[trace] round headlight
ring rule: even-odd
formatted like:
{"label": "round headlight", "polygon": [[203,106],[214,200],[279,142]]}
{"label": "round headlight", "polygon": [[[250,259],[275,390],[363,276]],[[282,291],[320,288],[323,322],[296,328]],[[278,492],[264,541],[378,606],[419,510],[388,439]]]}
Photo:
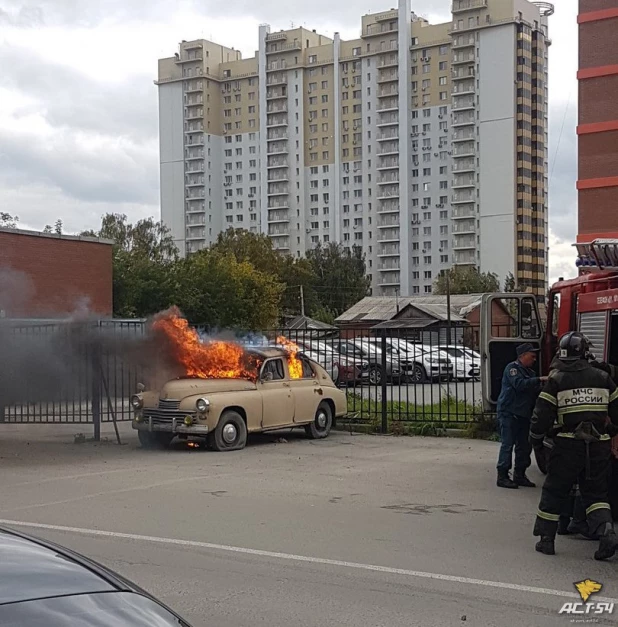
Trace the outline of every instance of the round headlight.
{"label": "round headlight", "polygon": [[209,410],[210,404],[210,403],[208,399],[201,398],[196,401],[196,408],[199,412],[204,413],[205,413]]}
{"label": "round headlight", "polygon": [[137,395],[133,395],[130,400],[131,405],[133,409],[137,410],[143,407],[143,400],[141,396]]}

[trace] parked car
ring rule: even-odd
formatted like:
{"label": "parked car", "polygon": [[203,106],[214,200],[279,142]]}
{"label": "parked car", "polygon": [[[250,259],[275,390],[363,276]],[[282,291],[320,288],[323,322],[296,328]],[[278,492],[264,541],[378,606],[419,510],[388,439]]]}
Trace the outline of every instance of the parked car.
{"label": "parked car", "polygon": [[454,371],[453,376],[458,380],[479,379],[480,375],[480,355],[462,346],[451,345],[442,347],[442,351],[447,354],[453,363],[454,367]]}
{"label": "parked car", "polygon": [[143,590],[126,579],[93,561],[59,545],[5,528],[0,526],[0,624],[4,627],[63,627],[74,625],[85,627],[190,627],[187,621]]}
{"label": "parked car", "polygon": [[332,351],[330,352],[316,350],[310,346],[303,346],[299,341],[298,345],[302,355],[304,355],[324,368],[335,384],[339,382],[340,372],[339,363],[336,356]]}
{"label": "parked car", "polygon": [[[441,353],[434,354],[422,345],[410,343],[401,338],[386,338],[386,343],[392,355],[399,360],[403,380],[407,382],[420,383],[452,377],[453,372],[453,366],[447,354]],[[371,341],[380,346],[383,338],[372,338]]]}
{"label": "parked car", "polygon": [[177,436],[185,439],[189,436],[206,438],[210,448],[220,451],[230,451],[244,448],[248,433],[269,431],[283,428],[304,427],[308,438],[319,439],[327,437],[336,418],[344,416],[347,411],[347,401],[345,393],[337,388],[326,370],[316,362],[299,354],[293,359],[280,347],[246,349],[259,364],[254,380],[247,378],[209,378],[185,377],[167,381],[160,390],[143,391],[130,397],[135,413],[132,425],[137,431],[143,448],[166,447]]}
{"label": "parked car", "polygon": [[401,374],[399,361],[398,357],[387,351],[385,358],[386,369],[383,373],[383,368],[382,351],[368,338],[355,338],[346,341],[342,340],[335,344],[335,349],[339,351],[342,355],[359,363],[367,362],[368,366],[368,381],[374,385],[379,385],[382,381],[384,375],[388,381],[400,380]]}
{"label": "parked car", "polygon": [[318,355],[317,363],[322,363],[321,359],[327,362],[331,360],[338,364],[338,379],[334,379],[338,385],[346,385],[352,383],[361,383],[368,380],[369,376],[369,362],[348,357],[335,351],[334,346],[325,341],[317,340],[299,340],[297,343],[305,353],[310,352]]}

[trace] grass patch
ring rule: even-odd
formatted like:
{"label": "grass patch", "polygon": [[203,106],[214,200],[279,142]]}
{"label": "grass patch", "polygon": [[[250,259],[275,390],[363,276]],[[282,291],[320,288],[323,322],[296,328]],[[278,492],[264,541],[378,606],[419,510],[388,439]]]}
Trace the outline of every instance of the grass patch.
{"label": "grass patch", "polygon": [[[496,439],[495,417],[485,415],[480,407],[446,395],[441,401],[428,405],[420,405],[403,401],[386,401],[386,411],[389,434],[397,435],[446,436],[448,429],[459,429],[465,432],[466,437],[480,439]],[[381,401],[366,398],[351,393],[348,397],[348,417],[344,422],[352,428],[354,424],[363,425],[368,432],[379,434],[382,430],[382,419],[383,405]]]}

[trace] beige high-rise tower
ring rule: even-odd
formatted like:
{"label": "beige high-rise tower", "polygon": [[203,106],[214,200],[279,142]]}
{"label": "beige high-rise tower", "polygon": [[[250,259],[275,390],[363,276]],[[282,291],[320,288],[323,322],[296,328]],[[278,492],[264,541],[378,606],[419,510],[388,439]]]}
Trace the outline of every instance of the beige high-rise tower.
{"label": "beige high-rise tower", "polygon": [[400,0],[398,9],[363,16],[360,39],[344,41],[301,28],[271,33],[268,26],[260,26],[255,57],[243,60],[239,52],[205,40],[183,41],[176,56],[159,60],[160,151],[162,220],[169,226],[183,255],[212,244],[221,230],[231,227],[266,233],[280,252],[300,257],[316,244],[335,241],[365,252],[374,295],[429,293],[439,272],[454,265],[469,265],[497,273],[502,280],[512,272],[520,288],[544,296],[547,277],[547,60],[548,48],[547,17],[554,11],[551,4],[524,0],[453,0],[451,22],[433,25],[412,13],[409,0]]}

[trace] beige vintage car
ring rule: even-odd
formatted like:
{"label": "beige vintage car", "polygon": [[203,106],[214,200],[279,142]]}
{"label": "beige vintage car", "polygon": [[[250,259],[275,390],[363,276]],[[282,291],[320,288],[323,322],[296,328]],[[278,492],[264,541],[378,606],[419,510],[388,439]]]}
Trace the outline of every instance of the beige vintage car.
{"label": "beige vintage car", "polygon": [[302,376],[291,377],[287,353],[277,347],[249,351],[261,361],[256,382],[244,379],[224,379],[179,378],[169,381],[159,390],[143,391],[131,397],[131,401],[135,414],[132,425],[138,432],[140,442],[144,448],[166,447],[177,436],[184,438],[191,436],[205,437],[210,448],[220,451],[244,449],[248,433],[303,426],[309,438],[318,439],[327,437],[335,419],[347,413],[346,393],[338,389],[322,366],[300,354],[295,357],[302,365]]}

